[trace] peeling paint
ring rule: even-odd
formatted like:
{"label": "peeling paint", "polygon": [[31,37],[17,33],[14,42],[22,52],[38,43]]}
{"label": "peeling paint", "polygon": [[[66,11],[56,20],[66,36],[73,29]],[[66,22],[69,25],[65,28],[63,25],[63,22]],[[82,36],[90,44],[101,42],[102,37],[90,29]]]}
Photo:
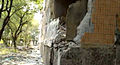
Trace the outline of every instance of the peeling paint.
{"label": "peeling paint", "polygon": [[74,40],[78,45],[80,43],[81,39],[85,32],[92,32],[93,30],[93,25],[91,21],[91,17],[93,4],[93,0],[89,0],[88,3],[88,11],[83,19],[80,24],[77,28],[77,35],[74,39]]}

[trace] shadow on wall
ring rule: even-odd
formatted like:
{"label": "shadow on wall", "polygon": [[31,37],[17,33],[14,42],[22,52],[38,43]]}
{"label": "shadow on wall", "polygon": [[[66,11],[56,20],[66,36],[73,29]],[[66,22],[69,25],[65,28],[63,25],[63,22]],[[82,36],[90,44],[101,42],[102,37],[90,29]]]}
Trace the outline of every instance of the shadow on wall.
{"label": "shadow on wall", "polygon": [[54,9],[55,17],[55,18],[63,16],[65,17],[67,13],[67,10],[70,4],[74,3],[78,0],[55,0],[54,4],[55,8],[54,6],[55,11]]}

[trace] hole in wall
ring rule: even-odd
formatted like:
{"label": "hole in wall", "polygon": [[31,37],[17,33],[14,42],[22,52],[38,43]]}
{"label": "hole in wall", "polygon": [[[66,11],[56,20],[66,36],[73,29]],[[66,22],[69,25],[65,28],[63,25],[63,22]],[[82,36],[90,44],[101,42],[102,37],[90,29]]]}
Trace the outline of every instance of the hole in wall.
{"label": "hole in wall", "polygon": [[55,7],[54,8],[55,18],[64,16],[65,17],[67,13],[67,10],[70,4],[74,3],[79,0],[55,0],[54,5]]}

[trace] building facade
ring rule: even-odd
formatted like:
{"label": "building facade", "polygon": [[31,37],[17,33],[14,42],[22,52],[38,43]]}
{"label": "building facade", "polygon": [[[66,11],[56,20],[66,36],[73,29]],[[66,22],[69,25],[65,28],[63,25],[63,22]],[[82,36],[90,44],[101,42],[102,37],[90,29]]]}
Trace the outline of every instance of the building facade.
{"label": "building facade", "polygon": [[40,45],[42,56],[44,60],[44,64],[47,65],[118,65],[120,64],[120,60],[119,58],[120,54],[119,49],[119,45],[116,46],[115,44],[116,40],[116,36],[115,34],[117,26],[119,30],[120,28],[120,23],[119,25],[120,19],[120,1],[118,0],[74,0],[45,0],[44,2],[45,6],[43,9],[43,18],[41,22],[41,45]]}

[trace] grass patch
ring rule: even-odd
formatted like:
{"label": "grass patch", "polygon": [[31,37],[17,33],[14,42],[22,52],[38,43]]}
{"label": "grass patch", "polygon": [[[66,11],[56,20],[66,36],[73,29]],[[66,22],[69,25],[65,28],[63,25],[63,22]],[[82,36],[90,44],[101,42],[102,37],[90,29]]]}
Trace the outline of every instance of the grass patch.
{"label": "grass patch", "polygon": [[13,53],[17,53],[20,52],[16,49],[15,51],[15,49],[10,47],[6,47],[3,43],[0,43],[0,55],[3,55]]}
{"label": "grass patch", "polygon": [[3,40],[0,40],[0,44],[3,43]]}
{"label": "grass patch", "polygon": [[0,51],[0,55],[2,55],[9,54],[13,52],[14,53],[18,53],[18,50],[14,51],[16,50],[12,48],[1,48]]}

